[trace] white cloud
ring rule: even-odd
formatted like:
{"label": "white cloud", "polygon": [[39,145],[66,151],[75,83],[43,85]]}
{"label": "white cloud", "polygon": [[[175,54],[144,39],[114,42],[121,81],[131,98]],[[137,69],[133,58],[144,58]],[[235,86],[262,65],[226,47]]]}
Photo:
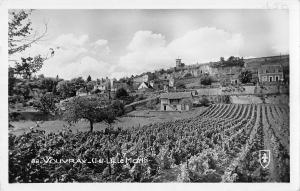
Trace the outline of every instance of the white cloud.
{"label": "white cloud", "polygon": [[105,56],[110,54],[111,52],[111,50],[108,45],[108,41],[104,39],[99,39],[93,43],[91,43],[91,49],[92,47],[91,53],[95,55]]}
{"label": "white cloud", "polygon": [[158,47],[164,47],[166,43],[165,37],[161,34],[156,34],[151,31],[139,31],[137,32],[136,32],[132,40],[127,47],[128,50],[131,51],[145,51],[157,48]]}
{"label": "white cloud", "polygon": [[50,48],[54,48],[55,51],[54,56],[44,62],[42,69],[37,74],[43,74],[46,76],[54,76],[58,75],[62,78],[66,79],[70,79],[76,77],[81,76],[85,78],[89,75],[91,75],[93,79],[97,78],[104,77],[108,75],[108,71],[111,66],[102,59],[111,52],[108,46],[108,40],[100,39],[94,42],[89,42],[89,36],[87,35],[62,34],[53,40],[51,43],[43,42],[34,45],[24,52],[15,55],[15,58],[25,57],[30,56],[34,56],[40,54],[45,57],[50,55]]}
{"label": "white cloud", "polygon": [[109,66],[109,64],[102,61],[98,61],[98,60],[94,58],[89,56],[86,56],[82,58],[81,57],[80,61],[75,62],[65,66],[65,67],[62,68],[62,75],[67,79],[73,78],[75,77],[82,76],[84,79],[88,77],[88,75],[91,75],[92,79],[94,79],[106,76],[107,74],[107,69]]}
{"label": "white cloud", "polygon": [[113,76],[119,75],[121,71],[117,71],[118,67],[122,69],[122,73],[135,74],[141,73],[141,72],[154,70],[162,68],[171,67],[175,65],[175,59],[178,57],[182,58],[185,63],[189,65],[198,62],[204,62],[218,60],[221,56],[225,57],[234,56],[239,56],[240,49],[244,42],[242,35],[237,33],[231,33],[220,29],[205,27],[190,31],[181,37],[174,40],[167,44],[165,38],[162,34],[156,34],[150,31],[139,31],[135,33],[133,38],[127,47],[128,53],[125,55],[120,57],[119,63],[112,75]]}
{"label": "white cloud", "polygon": [[184,36],[174,40],[168,45],[168,49],[172,55],[182,57],[187,64],[192,64],[196,62],[204,62],[218,60],[220,57],[239,56],[239,51],[243,43],[243,38],[241,34],[232,33],[219,29],[206,27],[202,28],[188,32]]}
{"label": "white cloud", "polygon": [[88,35],[84,35],[78,36],[78,37],[71,33],[67,34],[63,34],[58,37],[55,39],[53,44],[57,46],[59,46],[63,48],[71,48],[81,46],[85,44],[89,39]]}
{"label": "white cloud", "polygon": [[108,44],[108,41],[103,39],[100,39],[96,41],[95,40],[94,45],[95,47],[104,46]]}

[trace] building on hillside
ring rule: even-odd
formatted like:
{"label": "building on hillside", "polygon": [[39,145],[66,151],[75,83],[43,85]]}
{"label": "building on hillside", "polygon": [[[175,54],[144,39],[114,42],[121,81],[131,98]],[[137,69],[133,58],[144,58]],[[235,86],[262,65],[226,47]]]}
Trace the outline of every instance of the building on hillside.
{"label": "building on hillside", "polygon": [[238,77],[241,72],[242,72],[243,68],[244,67],[236,66],[230,66],[226,67],[218,67],[218,78],[221,83],[221,84],[225,85],[232,84],[239,84],[240,82],[239,78]]}
{"label": "building on hillside", "polygon": [[97,89],[101,91],[107,91],[111,89],[111,81],[107,76],[106,79],[97,80],[97,81],[96,85],[95,85],[93,90],[96,91]]}
{"label": "building on hillside", "polygon": [[282,82],[283,80],[283,68],[281,64],[275,63],[271,63],[273,64],[267,63],[269,64],[262,64],[258,71],[258,74],[259,82],[263,83],[267,83]]}
{"label": "building on hillside", "polygon": [[143,82],[139,85],[138,90],[139,91],[143,91],[141,92],[149,91],[153,91],[154,90],[152,86],[151,87],[150,83],[146,82]]}
{"label": "building on hillside", "polygon": [[176,68],[181,68],[185,66],[185,64],[180,61],[182,60],[178,58],[177,60],[176,58]]}
{"label": "building on hillside", "polygon": [[187,111],[191,110],[192,107],[193,97],[191,92],[168,92],[170,93],[165,93],[161,94],[160,98],[161,106],[161,110],[164,111]]}

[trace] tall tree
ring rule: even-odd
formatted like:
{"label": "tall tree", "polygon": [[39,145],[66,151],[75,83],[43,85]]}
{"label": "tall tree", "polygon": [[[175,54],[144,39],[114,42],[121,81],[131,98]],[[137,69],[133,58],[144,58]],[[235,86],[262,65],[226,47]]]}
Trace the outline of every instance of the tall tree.
{"label": "tall tree", "polygon": [[15,69],[16,74],[21,76],[27,79],[31,78],[32,74],[33,74],[40,70],[45,60],[49,59],[50,57],[54,56],[54,49],[50,48],[48,53],[44,57],[39,54],[33,57],[23,57],[20,61],[16,58],[12,59],[12,55],[16,53],[24,51],[28,48],[33,44],[38,42],[44,38],[47,32],[47,24],[45,23],[45,27],[44,32],[40,33],[32,28],[32,23],[30,17],[32,10],[9,10],[8,33],[8,47],[9,61],[15,63]]}
{"label": "tall tree", "polygon": [[88,76],[86,81],[89,82],[92,80],[90,75]]}
{"label": "tall tree", "polygon": [[32,35],[33,30],[32,25],[32,23],[29,17],[32,12],[32,10],[11,10],[13,11],[9,11],[8,33],[8,54],[11,55],[15,53],[23,51],[29,47],[43,38],[47,32],[47,24],[45,24],[45,29],[42,34],[38,34],[37,30]]}

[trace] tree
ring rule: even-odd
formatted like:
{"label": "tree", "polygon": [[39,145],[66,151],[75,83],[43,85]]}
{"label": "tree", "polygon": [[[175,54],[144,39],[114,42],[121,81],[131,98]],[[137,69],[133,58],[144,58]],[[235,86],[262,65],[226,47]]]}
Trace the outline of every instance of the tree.
{"label": "tree", "polygon": [[31,57],[25,58],[21,58],[22,61],[20,62],[15,62],[15,72],[16,74],[21,76],[25,79],[30,79],[32,75],[33,74],[40,70],[42,67],[43,63],[45,59],[38,55],[33,58]]}
{"label": "tree", "polygon": [[90,74],[87,78],[86,82],[90,82],[92,80]]}
{"label": "tree", "polygon": [[34,107],[40,111],[41,111],[48,114],[56,111],[56,105],[55,105],[58,101],[58,100],[55,95],[51,92],[49,92],[45,94],[34,103]]}
{"label": "tree", "polygon": [[75,97],[70,101],[65,103],[65,110],[63,114],[63,117],[66,121],[71,122],[76,122],[81,119],[85,119],[89,121],[90,125],[90,130],[92,133],[94,123],[104,121],[110,124],[114,121],[117,115],[116,110],[107,102],[97,97],[91,97],[83,96],[81,97]]}
{"label": "tree", "polygon": [[200,83],[203,85],[211,85],[212,81],[212,79],[209,75],[205,75],[200,78]]}
{"label": "tree", "polygon": [[36,30],[32,36],[33,29],[31,26],[31,21],[29,17],[32,11],[33,10],[21,10],[17,11],[13,10],[14,11],[9,11],[8,33],[8,54],[11,55],[17,52],[19,52],[23,51],[29,47],[43,38],[47,32],[47,24],[45,24],[45,28],[44,32],[40,35]]}
{"label": "tree", "polygon": [[122,88],[118,88],[120,89],[117,89],[115,97],[118,99],[122,99],[126,97],[128,97],[128,91],[127,93],[126,89]]}
{"label": "tree", "polygon": [[244,61],[243,57],[239,58],[239,57],[230,56],[226,61],[224,58],[225,57],[220,57],[220,61],[214,64],[213,63],[213,67],[227,67],[236,66],[243,67],[244,65]]}
{"label": "tree", "polygon": [[86,84],[86,88],[87,92],[91,92],[94,88],[95,82],[91,81],[90,81]]}
{"label": "tree", "polygon": [[62,100],[63,99],[67,99],[65,98],[76,96],[76,90],[72,83],[69,81],[62,81],[58,82],[58,83],[56,87],[57,91],[59,94]]}
{"label": "tree", "polygon": [[45,78],[42,78],[40,84],[41,82],[41,88],[46,90],[47,92],[51,92],[55,93],[56,91],[56,87],[57,83],[58,83],[56,79],[54,78],[46,77],[48,78],[43,77]]}
{"label": "tree", "polygon": [[24,100],[27,100],[31,98],[30,91],[31,91],[30,87],[30,83],[29,85],[28,81],[22,81],[18,83],[17,82],[13,89],[13,91],[15,95],[19,95],[24,97]]}
{"label": "tree", "polygon": [[247,71],[242,71],[240,75],[239,74],[239,79],[241,82],[242,83],[250,83],[252,80],[252,75],[251,71],[245,70]]}
{"label": "tree", "polygon": [[22,57],[20,61],[17,59],[11,60],[11,56],[16,53],[21,52],[29,48],[32,44],[36,43],[42,39],[46,35],[47,31],[47,24],[45,24],[45,30],[40,35],[37,31],[33,31],[33,29],[31,26],[31,21],[29,17],[32,11],[33,10],[13,10],[9,11],[8,32],[8,47],[9,61],[13,61],[15,64],[15,74],[20,76],[26,79],[30,79],[32,75],[41,69],[43,62],[54,55],[54,49],[50,47],[50,57],[48,52],[46,56],[42,56],[39,54],[33,57],[29,56],[30,57]]}
{"label": "tree", "polygon": [[70,83],[71,83],[73,87],[74,85],[75,92],[81,88],[85,88],[86,86],[86,84],[83,78],[81,77],[77,77],[79,78],[75,78],[71,79]]}

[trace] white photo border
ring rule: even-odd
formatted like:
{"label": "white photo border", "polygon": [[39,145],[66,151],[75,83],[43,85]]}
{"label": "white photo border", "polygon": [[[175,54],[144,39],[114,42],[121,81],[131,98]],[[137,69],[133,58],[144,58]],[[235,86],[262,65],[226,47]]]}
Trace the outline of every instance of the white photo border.
{"label": "white photo border", "polygon": [[[300,140],[300,129],[299,124],[300,105],[299,100],[300,96],[300,92],[299,42],[300,33],[299,28],[299,17],[300,3],[296,0],[254,0],[250,1],[242,0],[204,0],[202,1],[196,0],[113,0],[109,1],[101,0],[0,0],[0,22],[1,26],[0,43],[0,51],[1,67],[0,72],[1,100],[0,125],[1,123],[0,136],[0,161],[2,165],[0,172],[0,190],[20,190],[24,191],[39,190],[86,190],[93,191],[91,190],[107,189],[111,191],[118,190],[141,190],[145,191],[162,190],[210,190],[270,190],[274,191],[279,190],[300,190],[299,180],[300,180],[299,172]],[[22,184],[8,184],[8,92],[8,62],[7,45],[8,9],[289,9],[289,45],[290,67],[290,178],[290,183],[101,183],[97,184],[93,183],[50,183],[38,184],[34,183]]]}

